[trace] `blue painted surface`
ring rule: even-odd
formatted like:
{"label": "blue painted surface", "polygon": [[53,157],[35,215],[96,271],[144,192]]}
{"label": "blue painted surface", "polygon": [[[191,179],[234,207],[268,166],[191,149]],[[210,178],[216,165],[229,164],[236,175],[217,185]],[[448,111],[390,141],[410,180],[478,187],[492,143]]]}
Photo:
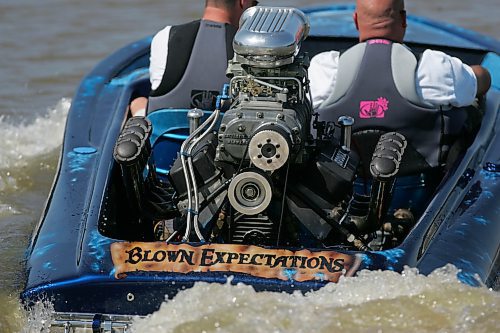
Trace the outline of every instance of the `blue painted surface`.
{"label": "blue painted surface", "polygon": [[488,69],[491,74],[492,78],[492,86],[498,90],[500,90],[500,55],[497,53],[489,52],[486,56],[483,61],[482,66],[483,66]]}
{"label": "blue painted surface", "polygon": [[92,154],[98,151],[97,150],[97,149],[93,147],[75,147],[73,150],[74,153],[81,154]]}
{"label": "blue painted surface", "polygon": [[98,230],[91,230],[90,233],[90,240],[88,246],[88,256],[93,259],[92,263],[90,265],[92,271],[96,273],[109,271],[109,267],[104,265],[105,260],[109,255],[109,249],[111,244],[113,240],[109,238],[105,237],[100,234]]}
{"label": "blue painted surface", "polygon": [[149,69],[145,68],[141,69],[139,69],[126,75],[116,78],[113,79],[110,83],[111,85],[124,86],[134,81],[139,78],[144,77],[148,77],[149,79]]}
{"label": "blue painted surface", "polygon": [[69,152],[67,156],[69,160],[69,165],[70,171],[71,173],[82,172],[86,170],[86,166],[92,157],[89,153],[84,153],[84,154],[77,152],[74,150],[70,152]]}

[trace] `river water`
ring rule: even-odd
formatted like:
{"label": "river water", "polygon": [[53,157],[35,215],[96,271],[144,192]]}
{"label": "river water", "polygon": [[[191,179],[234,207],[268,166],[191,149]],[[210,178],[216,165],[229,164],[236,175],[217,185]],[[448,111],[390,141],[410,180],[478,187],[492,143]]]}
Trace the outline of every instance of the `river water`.
{"label": "river water", "polygon": [[[0,333],[42,331],[44,320],[50,317],[50,306],[39,307],[30,314],[20,309],[18,295],[23,283],[23,259],[30,235],[41,214],[57,165],[67,112],[79,81],[99,61],[123,45],[151,34],[169,24],[180,23],[197,18],[202,10],[203,0],[21,0],[0,0],[0,295]],[[174,300],[163,304],[160,310],[147,319],[134,323],[134,332],[328,332],[337,331],[362,332],[500,332],[500,293],[483,288],[472,288],[458,283],[454,267],[445,267],[429,276],[422,276],[410,269],[400,274],[389,272],[369,272],[304,296],[299,294],[256,293],[248,286],[214,285],[201,284],[179,294]],[[459,25],[499,39],[498,0],[443,0],[439,1],[417,0],[406,3],[408,12]],[[341,3],[345,1],[263,0],[263,4],[273,5],[306,6],[314,4]]]}

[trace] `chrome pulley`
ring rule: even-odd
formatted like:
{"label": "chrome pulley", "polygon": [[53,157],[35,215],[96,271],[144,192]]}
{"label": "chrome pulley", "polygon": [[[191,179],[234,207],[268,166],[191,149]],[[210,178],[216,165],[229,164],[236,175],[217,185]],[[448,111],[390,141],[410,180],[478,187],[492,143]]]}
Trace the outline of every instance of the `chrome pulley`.
{"label": "chrome pulley", "polygon": [[228,189],[228,197],[231,204],[238,212],[247,215],[255,215],[261,213],[267,208],[271,201],[272,195],[272,190],[271,183],[268,179],[267,176],[256,170],[257,171],[245,171],[235,176],[231,182]]}
{"label": "chrome pulley", "polygon": [[248,154],[253,164],[259,169],[267,171],[273,171],[282,167],[288,160],[290,152],[290,144],[286,137],[280,132],[273,130],[263,130],[256,133],[250,140],[248,148]]}

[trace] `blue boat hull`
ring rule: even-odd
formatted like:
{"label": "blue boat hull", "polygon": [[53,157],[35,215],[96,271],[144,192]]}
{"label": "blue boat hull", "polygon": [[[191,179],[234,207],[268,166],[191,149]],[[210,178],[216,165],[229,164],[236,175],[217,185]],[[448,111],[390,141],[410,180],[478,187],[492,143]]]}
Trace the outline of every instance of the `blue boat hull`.
{"label": "blue boat hull", "polygon": [[[158,309],[166,294],[170,299],[180,290],[190,287],[198,281],[224,283],[229,275],[234,276],[230,283],[236,284],[240,282],[251,285],[257,290],[289,291],[298,290],[306,291],[320,288],[328,282],[319,280],[301,282],[260,277],[244,273],[210,272],[173,273],[169,272],[132,272],[124,279],[117,280],[109,246],[124,239],[106,237],[99,229],[99,220],[105,207],[107,191],[114,179],[116,164],[113,158],[113,149],[118,136],[127,119],[126,110],[132,93],[142,89],[148,81],[149,49],[151,38],[149,37],[123,48],[100,63],[83,80],[74,98],[68,117],[60,162],[52,189],[39,224],[34,232],[27,258],[27,281],[21,298],[28,304],[43,298],[52,300],[56,312],[129,315],[146,315]],[[359,253],[361,260],[358,269],[387,269],[401,272],[406,265],[418,268],[421,273],[427,274],[447,264],[452,264],[460,269],[459,279],[470,285],[484,284],[494,288],[499,288],[500,210],[500,51],[499,42],[459,28],[440,24],[416,17],[410,17],[407,44],[418,51],[429,47],[443,50],[459,57],[469,64],[482,64],[492,72],[493,84],[483,104],[484,116],[481,127],[473,143],[426,208],[421,218],[401,245],[391,250]],[[311,21],[311,35],[304,43],[302,50],[312,55],[324,50],[348,47],[356,43],[356,32],[350,25],[352,6],[328,6],[303,9]],[[176,110],[183,116],[188,110]]]}

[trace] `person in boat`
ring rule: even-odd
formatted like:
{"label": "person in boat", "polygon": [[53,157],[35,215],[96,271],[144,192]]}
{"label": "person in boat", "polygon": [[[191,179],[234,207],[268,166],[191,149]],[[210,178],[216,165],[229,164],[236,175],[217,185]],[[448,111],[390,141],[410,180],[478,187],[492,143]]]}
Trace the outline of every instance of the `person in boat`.
{"label": "person in boat", "polygon": [[[397,131],[404,135],[414,150],[414,155],[419,162],[413,164],[420,168],[444,166],[452,142],[460,136],[462,128],[467,122],[467,111],[460,107],[472,105],[476,98],[486,93],[492,81],[487,70],[479,65],[469,66],[457,58],[438,51],[427,49],[420,56],[413,53],[409,48],[402,44],[407,25],[406,14],[403,0],[357,0],[353,19],[359,34],[359,43],[344,52],[330,51],[320,53],[312,58],[309,70],[310,85],[313,107],[319,114],[319,120],[336,121],[339,116],[346,115],[354,118],[354,131],[361,132],[375,129],[383,131]],[[378,142],[372,137],[371,141]]]}
{"label": "person in boat", "polygon": [[254,0],[206,0],[204,12],[201,20],[175,26],[167,26],[154,36],[151,45],[150,68],[151,91],[149,98],[143,97],[135,98],[130,104],[130,111],[133,116],[140,116],[164,108],[187,108],[214,109],[216,99],[224,83],[228,83],[225,73],[228,61],[233,55],[232,41],[238,27],[240,17],[245,10],[259,3]]}

